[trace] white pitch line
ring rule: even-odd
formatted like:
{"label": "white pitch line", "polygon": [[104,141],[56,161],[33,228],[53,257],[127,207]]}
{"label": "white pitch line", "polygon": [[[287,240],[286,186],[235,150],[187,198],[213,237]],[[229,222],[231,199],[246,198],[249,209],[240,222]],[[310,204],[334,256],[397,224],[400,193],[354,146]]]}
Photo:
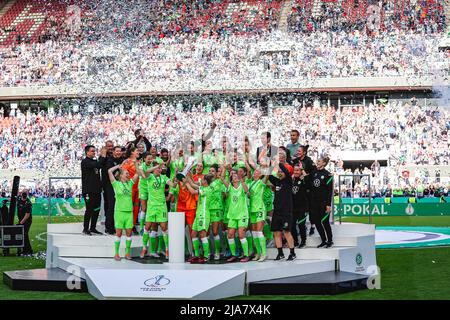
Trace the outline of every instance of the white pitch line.
{"label": "white pitch line", "polygon": [[46,237],[45,239],[41,238],[42,235],[47,234],[47,232],[42,232],[44,233],[39,233],[41,234],[36,235],[36,239],[38,239],[40,241],[47,242],[47,241]]}

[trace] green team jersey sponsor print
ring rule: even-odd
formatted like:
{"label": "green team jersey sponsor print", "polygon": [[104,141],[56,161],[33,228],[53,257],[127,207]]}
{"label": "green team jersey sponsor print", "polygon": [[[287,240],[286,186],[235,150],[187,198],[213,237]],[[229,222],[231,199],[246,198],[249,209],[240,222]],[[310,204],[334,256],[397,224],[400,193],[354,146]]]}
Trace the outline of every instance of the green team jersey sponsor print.
{"label": "green team jersey sponsor print", "polygon": [[147,207],[153,207],[164,206],[166,205],[165,190],[165,186],[169,178],[164,175],[160,175],[157,177],[152,173],[147,180],[148,196],[148,200]]}
{"label": "green team jersey sponsor print", "polygon": [[130,180],[124,183],[116,180],[112,184],[113,189],[115,194],[115,211],[133,211],[132,192],[133,180]]}
{"label": "green team jersey sponsor print", "polygon": [[223,210],[224,206],[223,192],[227,192],[225,186],[221,180],[220,179],[216,179],[211,183],[210,187],[212,191],[209,208],[213,210]]}
{"label": "green team jersey sponsor print", "polygon": [[209,187],[205,187],[201,186],[199,188],[199,196],[197,208],[196,213],[196,218],[200,219],[204,219],[209,218],[209,200],[211,196],[213,190]]}
{"label": "green team jersey sponsor print", "polygon": [[248,218],[248,213],[247,196],[241,183],[236,189],[231,183],[227,191],[229,196],[230,200],[229,206],[227,214],[228,219],[239,219]]}
{"label": "green team jersey sponsor print", "polygon": [[249,211],[252,212],[260,212],[265,211],[264,196],[265,189],[266,185],[260,180],[256,180],[258,181],[254,181],[250,182],[248,186],[250,194],[250,207]]}

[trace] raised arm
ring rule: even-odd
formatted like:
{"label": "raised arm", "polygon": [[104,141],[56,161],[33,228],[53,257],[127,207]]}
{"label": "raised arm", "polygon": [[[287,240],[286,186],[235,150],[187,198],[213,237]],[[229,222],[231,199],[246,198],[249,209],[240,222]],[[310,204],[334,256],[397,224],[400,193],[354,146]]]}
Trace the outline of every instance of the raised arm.
{"label": "raised arm", "polygon": [[144,178],[145,178],[145,174],[140,165],[136,165],[136,173],[139,177]]}
{"label": "raised arm", "polygon": [[254,162],[252,157],[248,154],[247,159],[248,157],[248,165],[254,170],[256,170],[256,164]]}
{"label": "raised arm", "polygon": [[121,167],[120,163],[119,165],[117,165],[108,169],[108,175],[111,183],[115,182],[116,180],[114,176],[113,172]]}
{"label": "raised arm", "polygon": [[281,164],[280,162],[279,167],[286,176],[287,177],[291,176],[290,175],[289,171],[287,169],[284,165],[285,164]]}
{"label": "raised arm", "polygon": [[249,163],[247,159],[245,159],[245,163],[246,167],[247,175],[246,175],[248,179],[251,179],[252,177],[251,172],[251,168]]}
{"label": "raised arm", "polygon": [[169,179],[166,184],[171,188],[177,187],[176,186],[176,184],[173,180]]}
{"label": "raised arm", "polygon": [[217,125],[216,124],[214,121],[211,125],[211,127],[209,131],[206,135],[202,135],[202,151],[204,148],[204,144],[205,144],[207,140],[211,138]]}
{"label": "raised arm", "polygon": [[141,171],[143,175],[141,175],[141,177],[148,178],[151,173],[154,173],[152,172],[161,166],[159,165],[152,167],[146,170],[147,171],[142,171],[142,168]]}
{"label": "raised arm", "polygon": [[199,194],[199,191],[193,188],[191,184],[185,179],[187,178],[183,179],[183,183],[184,182],[186,187],[191,194]]}
{"label": "raised arm", "polygon": [[241,178],[240,180],[241,184],[242,185],[245,192],[246,193],[250,192],[249,191],[248,187],[245,182],[244,179]]}
{"label": "raised arm", "polygon": [[135,175],[130,179],[134,182],[132,183],[136,183],[138,181],[139,177],[139,170],[141,170],[142,171],[140,167],[140,162],[139,162],[136,160],[132,162],[134,163],[136,170],[136,171]]}

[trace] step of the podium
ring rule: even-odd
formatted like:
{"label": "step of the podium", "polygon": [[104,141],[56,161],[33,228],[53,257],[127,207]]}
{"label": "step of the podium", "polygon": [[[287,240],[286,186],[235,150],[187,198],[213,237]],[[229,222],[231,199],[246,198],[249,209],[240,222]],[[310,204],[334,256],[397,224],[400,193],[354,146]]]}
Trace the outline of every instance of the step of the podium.
{"label": "step of the podium", "polygon": [[60,268],[52,268],[48,269],[35,269],[27,270],[9,271],[3,273],[3,282],[13,290],[40,291],[67,292],[88,292],[86,282],[84,279],[75,276],[71,273],[69,273]]}
{"label": "step of the podium", "polygon": [[[337,237],[334,237],[333,241],[335,246],[342,247],[353,247],[358,245],[358,238],[360,237],[354,236],[341,236]],[[320,237],[318,236],[313,236],[311,237],[307,237],[307,242],[306,240],[307,247],[316,247],[322,242]]]}
{"label": "step of the podium", "polygon": [[[48,235],[48,237],[52,237],[53,245],[56,246],[114,246],[115,236],[109,235],[98,235],[88,236],[80,234],[54,233]],[[358,237],[344,236],[334,238],[334,244],[339,247],[354,246],[358,246]],[[315,247],[321,243],[321,240],[319,236],[307,237],[307,247]],[[142,238],[141,236],[132,236],[132,242],[137,242],[135,241],[141,242]],[[124,241],[124,235],[121,240]]]}
{"label": "step of the podium", "polygon": [[297,276],[254,282],[249,283],[249,295],[334,295],[342,293],[346,293],[367,288],[367,282],[368,276],[359,274],[339,271],[327,271]]}
{"label": "step of the podium", "polygon": [[[115,236],[111,235],[96,235],[88,236],[80,234],[62,234],[57,233],[53,234],[48,234],[47,238],[50,238],[54,246],[107,246],[109,247],[114,246]],[[132,244],[137,243],[142,244],[142,236],[132,236]],[[122,236],[121,242],[125,243],[125,236]]]}
{"label": "step of the podium", "polygon": [[189,272],[191,270],[242,270],[246,272],[246,283],[310,274],[321,272],[333,271],[337,268],[335,260],[309,260],[279,261],[267,260],[264,262],[258,262],[254,261],[246,263],[242,263],[238,262],[234,263],[210,264],[191,264],[187,263],[177,264],[164,263],[160,264],[143,264],[139,263],[134,260],[130,261],[123,259],[119,262],[113,260],[111,257],[107,259],[102,258],[59,257],[57,263],[57,267],[69,272],[76,271],[81,278],[85,278],[85,270],[100,269],[112,269],[139,270],[144,269],[150,271],[164,272],[170,270],[185,270]]}
{"label": "step of the podium", "polygon": [[[295,254],[296,252],[297,259],[305,260],[328,259],[338,260],[342,252],[348,251],[353,252],[355,247],[334,247],[326,249],[326,248],[305,247],[301,249],[295,249]],[[279,251],[275,248],[267,248],[267,255],[268,259],[275,259]],[[289,248],[284,248],[283,250],[286,258],[288,257],[289,252]]]}
{"label": "step of the podium", "polygon": [[[83,230],[83,224],[81,223],[56,223],[52,224],[47,224],[47,233],[50,234],[56,233],[65,234],[81,234]],[[97,226],[97,230],[101,232],[104,232],[105,226],[98,222]]]}
{"label": "step of the podium", "polygon": [[[110,258],[114,256],[114,244],[109,246],[59,246],[55,247],[57,253],[56,256],[63,257],[81,257],[104,258]],[[138,257],[142,249],[142,243],[136,241],[136,243],[132,243],[131,252],[130,252],[132,257]],[[122,241],[121,246],[119,252],[121,256],[125,256],[125,241]]]}
{"label": "step of the podium", "polygon": [[375,225],[373,224],[350,223],[343,223],[341,224],[337,223],[332,225],[331,226],[333,234],[333,237],[350,236],[350,237],[355,236],[367,236],[372,235],[372,237],[375,233]]}
{"label": "step of the podium", "polygon": [[[348,223],[341,224],[335,224],[331,226],[335,238],[342,237],[367,236],[375,234],[375,225],[368,224]],[[58,224],[47,224],[47,233],[65,233],[80,234],[83,229],[83,223],[62,223]],[[98,223],[96,228],[100,231],[104,231],[104,225]]]}

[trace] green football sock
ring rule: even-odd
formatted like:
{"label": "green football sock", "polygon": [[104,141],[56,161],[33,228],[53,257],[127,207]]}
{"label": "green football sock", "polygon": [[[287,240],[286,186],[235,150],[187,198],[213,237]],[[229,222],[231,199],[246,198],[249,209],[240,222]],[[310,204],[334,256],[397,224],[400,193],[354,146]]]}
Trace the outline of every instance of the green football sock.
{"label": "green football sock", "polygon": [[144,231],[143,238],[142,237],[143,247],[146,248],[147,248],[149,240],[149,233],[146,231]]}
{"label": "green football sock", "polygon": [[185,236],[185,242],[184,240],[185,244],[184,242],[185,250],[185,254],[189,254],[190,252],[189,253],[188,241]]}
{"label": "green football sock", "polygon": [[249,255],[249,246],[246,238],[244,238],[240,240],[242,247],[244,255],[244,256],[248,257]]}
{"label": "green football sock", "polygon": [[115,255],[119,255],[120,243],[121,240],[120,237],[116,237],[115,242]]}
{"label": "green football sock", "polygon": [[259,232],[259,237],[258,239],[260,244],[261,252],[262,255],[266,255],[266,239],[263,233],[264,232]]}
{"label": "green football sock", "polygon": [[253,232],[252,234],[253,238],[253,242],[254,242],[257,254],[260,255],[261,253],[261,247],[259,239],[258,234],[257,232]]}
{"label": "green football sock", "polygon": [[202,244],[204,256],[205,258],[209,258],[210,254],[210,249],[209,242],[207,238],[202,238],[201,241],[202,239]]}
{"label": "green football sock", "polygon": [[194,255],[195,257],[199,257],[200,253],[199,254],[200,240],[197,238],[192,238],[193,245],[194,249]]}
{"label": "green football sock", "polygon": [[236,244],[234,239],[228,239],[228,242],[230,250],[233,256],[236,256]]}
{"label": "green football sock", "polygon": [[234,240],[235,240],[236,249],[237,253],[238,251],[242,251],[242,249],[241,245],[240,240],[237,235],[236,233]]}
{"label": "green football sock", "polygon": [[153,230],[152,233],[150,236],[150,253],[154,254],[155,252],[156,254],[156,246],[157,248],[156,241],[156,234]]}
{"label": "green football sock", "polygon": [[267,224],[265,224],[263,228],[263,232],[264,236],[268,239],[273,239],[273,232],[270,231],[270,226]]}
{"label": "green football sock", "polygon": [[218,235],[214,237],[214,244],[215,254],[220,254],[220,236]]}
{"label": "green football sock", "polygon": [[246,238],[248,245],[248,253],[253,252],[253,238],[251,234],[252,233],[248,233],[246,234]]}
{"label": "green football sock", "polygon": [[145,224],[145,220],[146,212],[145,212],[141,210],[139,213],[138,219],[140,226],[140,230],[143,230]]}
{"label": "green football sock", "polygon": [[169,238],[168,231],[164,232],[163,233],[163,238],[165,250],[168,250],[169,248],[168,243],[169,245]]}
{"label": "green football sock", "polygon": [[159,253],[164,251],[163,249],[163,245],[164,239],[163,241],[163,236],[159,236],[157,237],[158,245],[158,250],[157,252]]}
{"label": "green football sock", "polygon": [[127,255],[130,254],[131,248],[132,238],[130,237],[128,238],[127,236],[126,243],[126,250],[125,252]]}
{"label": "green football sock", "polygon": [[224,233],[223,231],[223,236],[222,241],[223,239],[222,246],[223,248],[228,249],[229,249],[228,242],[228,233],[226,230]]}

